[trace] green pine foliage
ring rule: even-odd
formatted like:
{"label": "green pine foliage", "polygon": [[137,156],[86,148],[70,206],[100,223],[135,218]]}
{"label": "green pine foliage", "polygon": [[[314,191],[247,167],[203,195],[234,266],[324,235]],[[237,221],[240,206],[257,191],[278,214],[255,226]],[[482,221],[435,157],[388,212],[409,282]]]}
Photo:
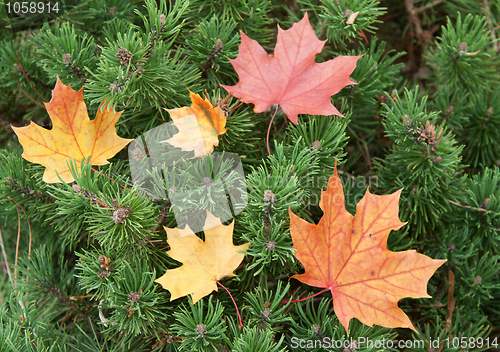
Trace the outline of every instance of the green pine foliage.
{"label": "green pine foliage", "polygon": [[474,90],[480,87],[489,90],[493,88],[488,83],[492,80],[499,78],[497,70],[499,58],[496,52],[496,48],[491,36],[487,29],[487,20],[483,17],[468,15],[462,20],[461,15],[459,15],[455,23],[448,19],[447,26],[442,28],[442,33],[435,48],[431,47],[428,53],[427,59],[429,66],[434,69],[439,83],[446,84],[459,87],[466,90]]}
{"label": "green pine foliage", "polygon": [[[12,2],[0,1],[0,352],[234,351],[238,352],[331,351],[488,351],[500,340],[500,5],[499,1],[369,0],[253,0],[120,1],[110,0],[59,1],[59,12],[12,14]],[[317,204],[336,165],[342,181],[347,209],[352,215],[367,189],[380,196],[402,189],[399,217],[408,224],[389,235],[388,246],[393,251],[415,250],[435,259],[447,259],[428,282],[429,299],[403,299],[398,305],[408,314],[417,331],[366,326],[353,318],[348,335],[336,317],[330,291],[296,303],[320,290],[290,278],[304,269],[295,257],[288,211],[316,225],[324,214]],[[331,99],[343,116],[300,116],[298,125],[291,123],[279,108],[271,127],[271,156],[266,148],[266,135],[275,107],[256,115],[251,104],[242,104],[221,87],[239,82],[230,60],[237,58],[242,31],[272,55],[278,26],[286,30],[306,14],[324,47],[315,62],[324,62],[340,55],[362,55],[350,79],[354,81]],[[91,166],[81,161],[70,162],[74,183],[43,183],[44,167],[21,158],[23,150],[11,128],[35,123],[50,130],[51,126],[44,104],[49,101],[57,78],[82,93],[92,119],[103,100],[113,103],[113,110],[123,112],[117,125],[118,136],[133,139],[137,148],[125,149],[103,166]],[[234,223],[234,245],[250,244],[235,277],[221,280],[232,296],[221,287],[193,305],[190,296],[175,299],[154,280],[181,264],[168,256],[168,236],[164,228],[183,227],[182,215],[203,226],[207,210]],[[227,114],[226,128],[213,155],[189,160],[189,151],[168,150],[180,158],[187,157],[180,170],[168,165],[156,144],[149,142],[168,139],[174,131],[160,128],[171,121],[167,110],[191,105],[189,91],[207,98]],[[133,168],[150,171],[142,186],[134,182]],[[405,342],[422,341],[409,347],[381,346],[383,341]],[[241,159],[244,179],[236,172],[237,158]],[[231,197],[226,189],[237,189],[239,196]],[[358,341],[373,341],[371,347]],[[468,347],[459,346],[465,337]]]}

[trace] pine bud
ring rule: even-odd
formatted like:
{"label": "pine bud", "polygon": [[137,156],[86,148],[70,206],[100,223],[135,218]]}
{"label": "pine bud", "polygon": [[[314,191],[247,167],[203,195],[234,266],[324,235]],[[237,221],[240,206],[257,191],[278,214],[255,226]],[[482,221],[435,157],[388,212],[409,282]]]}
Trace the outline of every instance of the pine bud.
{"label": "pine bud", "polygon": [[433,157],[433,159],[434,163],[438,164],[442,162],[442,157],[440,156],[435,156],[437,157]]}
{"label": "pine bud", "polygon": [[75,184],[72,185],[72,189],[75,193],[79,194],[82,194],[81,187],[79,185]]}
{"label": "pine bud", "polygon": [[444,115],[444,117],[447,121],[450,118],[453,113],[454,108],[453,104],[452,106],[450,106],[445,110]]}
{"label": "pine bud", "polygon": [[403,122],[404,120],[405,124],[410,125],[412,122],[412,120],[408,114],[405,114],[403,117]]}
{"label": "pine bud", "polygon": [[260,313],[260,318],[265,321],[268,321],[270,319],[271,315],[270,309],[268,308],[264,308]]}
{"label": "pine bud", "polygon": [[121,64],[128,64],[129,61],[132,57],[132,53],[123,47],[122,47],[116,52],[115,56],[119,59]]}
{"label": "pine bud", "polygon": [[163,14],[162,14],[159,16],[160,20],[160,27],[163,27],[165,24],[166,20],[166,16]]}
{"label": "pine bud", "polygon": [[111,261],[111,259],[106,257],[103,255],[99,255],[98,259],[100,263],[100,267],[103,268],[107,271],[109,270],[109,265]]}
{"label": "pine bud", "polygon": [[271,190],[266,190],[264,193],[263,201],[266,203],[269,203],[274,204],[276,200],[276,196],[273,194]]}
{"label": "pine bud", "polygon": [[212,180],[208,177],[204,177],[202,180],[202,184],[206,187],[208,188],[208,187],[212,185]]}
{"label": "pine bud", "polygon": [[468,46],[466,42],[463,42],[459,43],[458,47],[459,55],[462,55],[467,52]]}
{"label": "pine bud", "polygon": [[112,91],[113,93],[117,93],[120,87],[120,86],[116,81],[111,84],[110,83],[109,90]]}
{"label": "pine bud", "polygon": [[98,273],[97,278],[102,279],[100,280],[105,281],[107,276],[111,273],[110,272],[109,270],[103,270],[99,275]]}
{"label": "pine bud", "polygon": [[355,352],[357,349],[357,341],[355,340],[353,340],[349,345],[348,347],[344,348],[343,352]]}
{"label": "pine bud", "polygon": [[350,9],[348,9],[344,11],[343,10],[342,14],[345,18],[349,18],[351,15],[353,11]]}
{"label": "pine bud", "polygon": [[221,39],[219,37],[216,41],[216,46],[219,53],[222,52],[223,48],[223,44]]}
{"label": "pine bud", "polygon": [[391,99],[395,102],[397,102],[398,101],[397,90],[395,89],[394,88],[391,92]]}
{"label": "pine bud", "polygon": [[268,242],[266,242],[265,247],[266,251],[271,251],[275,250],[276,246],[276,242],[270,241]]}
{"label": "pine bud", "polygon": [[71,61],[72,59],[70,54],[63,54],[62,59],[63,57],[63,62],[67,65],[71,65]]}
{"label": "pine bud", "polygon": [[138,66],[136,72],[136,77],[139,77],[143,72],[144,71],[144,67],[142,66]]}
{"label": "pine bud", "polygon": [[320,146],[320,141],[316,140],[315,141],[311,143],[310,148],[312,150],[318,150]]}
{"label": "pine bud", "polygon": [[388,97],[384,94],[382,94],[382,96],[381,94],[377,100],[378,103],[380,104],[385,103],[389,103]]}
{"label": "pine bud", "polygon": [[128,218],[130,214],[130,207],[126,206],[128,207],[115,207],[115,210],[113,211],[112,220],[117,224],[123,224],[126,218]]}
{"label": "pine bud", "polygon": [[474,282],[477,284],[481,284],[482,280],[481,276],[477,276],[474,278]]}
{"label": "pine bud", "polygon": [[127,301],[130,303],[136,303],[140,301],[141,295],[143,291],[140,289],[139,291],[135,292],[131,292],[127,297]]}
{"label": "pine bud", "polygon": [[488,206],[489,200],[490,198],[489,197],[487,198],[482,202],[481,207],[482,208],[486,210]]}
{"label": "pine bud", "polygon": [[486,112],[486,117],[488,120],[492,117],[494,113],[494,109],[493,107],[489,107]]}
{"label": "pine bud", "polygon": [[317,324],[314,324],[313,326],[313,330],[315,335],[321,335],[321,326]]}
{"label": "pine bud", "polygon": [[194,331],[200,336],[205,335],[206,335],[207,331],[206,329],[206,325],[202,324],[198,324]]}

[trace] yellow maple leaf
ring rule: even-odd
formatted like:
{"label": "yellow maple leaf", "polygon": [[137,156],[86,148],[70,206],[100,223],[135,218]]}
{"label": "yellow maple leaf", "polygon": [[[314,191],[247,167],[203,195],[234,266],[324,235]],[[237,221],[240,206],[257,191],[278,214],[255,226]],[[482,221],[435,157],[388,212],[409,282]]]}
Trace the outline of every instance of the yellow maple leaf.
{"label": "yellow maple leaf", "polygon": [[223,225],[220,220],[207,211],[207,218],[204,226],[205,242],[194,234],[182,237],[178,228],[165,228],[168,238],[167,240],[171,248],[167,253],[172,258],[183,263],[181,267],[166,271],[166,273],[155,281],[160,284],[171,293],[171,301],[180,297],[190,294],[194,303],[214,291],[218,291],[217,282],[223,278],[235,276],[233,272],[243,260],[244,252],[248,248],[249,243],[234,247],[232,237],[234,226],[234,221],[228,226]]}
{"label": "yellow maple leaf", "polygon": [[[53,126],[50,131],[32,122],[26,127],[12,127],[24,149],[22,157],[31,162],[40,164],[46,167],[42,180],[50,184],[60,182],[57,173],[65,183],[74,182],[67,163],[71,158],[79,162],[83,159],[90,157],[90,164],[97,165],[103,165],[110,164],[107,160],[124,148],[131,140],[117,136],[115,126],[122,112],[114,112],[111,105],[105,106],[101,112],[102,102],[94,120],[90,120],[83,98],[83,88],[75,92],[70,85],[65,86],[58,77],[50,102],[45,104]],[[80,167],[78,162],[76,167]]]}
{"label": "yellow maple leaf", "polygon": [[196,157],[201,157],[206,154],[213,152],[214,147],[219,145],[218,135],[224,134],[227,130],[225,127],[226,122],[226,118],[222,109],[218,106],[214,108],[208,99],[203,99],[197,94],[190,92],[190,97],[192,102],[192,106],[173,109],[166,109],[169,113],[173,121],[172,124],[178,128],[179,132],[171,138],[161,142],[166,143],[179,147],[184,151],[194,151]]}

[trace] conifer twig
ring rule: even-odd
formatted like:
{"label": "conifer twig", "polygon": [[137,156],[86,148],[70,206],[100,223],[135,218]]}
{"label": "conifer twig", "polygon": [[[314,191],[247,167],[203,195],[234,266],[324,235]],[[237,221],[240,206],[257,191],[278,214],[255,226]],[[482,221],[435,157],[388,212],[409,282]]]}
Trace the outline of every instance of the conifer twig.
{"label": "conifer twig", "polygon": [[12,278],[8,261],[7,255],[6,253],[1,230],[0,231],[0,247],[1,247],[5,263],[6,268],[9,278],[11,285],[13,285]]}
{"label": "conifer twig", "polygon": [[494,26],[490,16],[491,16],[491,13],[489,5],[488,0],[483,0],[483,6],[484,14],[487,20],[488,24],[488,28],[489,28],[492,39],[493,48],[497,51],[499,50],[499,44],[495,42],[497,41],[497,40]]}
{"label": "conifer twig", "polygon": [[18,86],[25,95],[33,102],[37,105],[43,108],[45,108],[42,104],[38,102],[27,93],[21,86],[19,82],[15,76],[14,74],[14,78]]}
{"label": "conifer twig", "polygon": [[455,278],[454,274],[452,270],[449,271],[449,276],[448,280],[450,285],[448,288],[448,299],[447,312],[447,316],[444,330],[445,334],[448,329],[449,328],[451,332],[451,328],[452,316],[455,306],[455,301],[453,295],[454,288],[455,284]]}
{"label": "conifer twig", "polygon": [[[23,75],[28,82],[29,83],[31,84],[30,80],[28,76],[21,63],[21,62],[18,51],[17,53],[16,51],[16,55],[18,62],[19,68],[23,74]],[[38,96],[43,100],[41,101],[46,101],[46,100],[36,89],[36,87],[33,87],[33,89]],[[41,85],[45,87],[45,88],[49,88],[47,85],[42,82],[41,83],[38,79],[37,81],[39,81],[34,83],[36,83]],[[35,80],[35,79],[31,78],[34,82]]]}
{"label": "conifer twig", "polygon": [[418,15],[418,11],[414,6],[414,0],[405,0],[404,3],[406,10],[408,14],[408,18],[410,25],[413,25],[415,32],[416,37],[420,39],[423,31],[421,25]]}
{"label": "conifer twig", "polygon": [[486,213],[490,213],[495,215],[499,215],[499,213],[489,210],[483,208],[479,208],[466,205],[463,205],[457,202],[447,199],[448,202],[452,204],[462,208],[474,210]]}
{"label": "conifer twig", "polygon": [[416,9],[417,12],[419,13],[424,11],[430,8],[438,5],[446,1],[447,0],[436,0],[431,3],[424,5]]}
{"label": "conifer twig", "polygon": [[32,239],[32,234],[30,222],[26,212],[22,206],[17,202],[10,197],[8,196],[6,197],[16,204],[16,210],[18,214],[18,232],[16,246],[15,262],[14,275],[14,279],[17,280],[17,265],[18,261],[19,247],[21,231],[21,219],[19,209],[19,206],[26,216],[28,224],[29,232],[29,243],[28,254],[28,258],[29,260],[31,255]]}
{"label": "conifer twig", "polygon": [[10,131],[7,127],[2,120],[2,119],[6,117],[4,116],[6,115],[0,114],[0,124],[5,131],[9,133],[10,133]]}
{"label": "conifer twig", "polygon": [[[30,222],[27,214],[23,207],[13,200],[11,199],[13,202],[17,204],[16,209],[18,205],[19,206],[25,215],[27,219],[28,226],[29,232],[29,239],[28,256],[29,261],[31,256],[32,238],[32,231]],[[18,213],[19,215],[19,212]],[[17,254],[16,255],[17,257]]]}
{"label": "conifer twig", "polygon": [[167,216],[171,206],[170,201],[168,201],[163,203],[163,208],[160,213],[157,219],[157,223],[154,228],[151,229],[152,232],[156,232],[159,228],[160,229],[166,217]]}
{"label": "conifer twig", "polygon": [[[446,321],[444,329],[444,333],[445,335],[448,329],[451,333],[451,328],[452,316],[455,306],[455,301],[453,295],[454,288],[455,284],[455,278],[454,274],[452,270],[449,271],[448,284],[449,282],[448,291],[448,297],[447,312]],[[435,351],[437,352],[441,352],[444,346],[444,341],[441,341],[439,348]]]}

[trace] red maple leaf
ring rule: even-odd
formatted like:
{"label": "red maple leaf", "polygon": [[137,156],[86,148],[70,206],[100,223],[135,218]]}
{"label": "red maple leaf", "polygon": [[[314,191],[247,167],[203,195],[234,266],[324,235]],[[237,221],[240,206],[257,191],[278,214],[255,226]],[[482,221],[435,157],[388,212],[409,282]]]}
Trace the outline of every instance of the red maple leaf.
{"label": "red maple leaf", "polygon": [[296,251],[295,255],[305,268],[305,273],[291,276],[305,284],[331,291],[335,313],[347,332],[350,319],[356,318],[366,325],[375,324],[390,328],[401,327],[415,328],[407,316],[398,306],[397,302],[404,297],[419,298],[430,297],[427,293],[427,281],[446,260],[434,260],[413,250],[401,252],[393,252],[387,249],[387,239],[391,230],[397,230],[405,224],[398,219],[400,190],[390,195],[379,196],[371,194],[368,189],[362,200],[356,205],[356,215],[352,216],[345,208],[343,188],[335,167],[335,173],[329,180],[326,192],[322,190],[320,206],[324,214],[317,225],[309,223],[289,211],[290,219],[290,231]]}
{"label": "red maple leaf", "polygon": [[339,56],[335,59],[320,63],[314,63],[316,54],[320,53],[326,41],[320,41],[316,36],[310,24],[306,13],[301,21],[293,25],[291,29],[283,30],[278,26],[278,36],[274,55],[269,55],[256,41],[251,39],[240,31],[241,37],[241,43],[237,59],[230,60],[240,79],[236,86],[221,86],[244,102],[255,104],[254,112],[259,113],[264,111],[277,102],[291,122],[297,124],[298,114],[323,115],[343,115],[331,104],[331,96],[338,93],[344,86],[356,84],[348,78],[353,71],[360,56]]}

